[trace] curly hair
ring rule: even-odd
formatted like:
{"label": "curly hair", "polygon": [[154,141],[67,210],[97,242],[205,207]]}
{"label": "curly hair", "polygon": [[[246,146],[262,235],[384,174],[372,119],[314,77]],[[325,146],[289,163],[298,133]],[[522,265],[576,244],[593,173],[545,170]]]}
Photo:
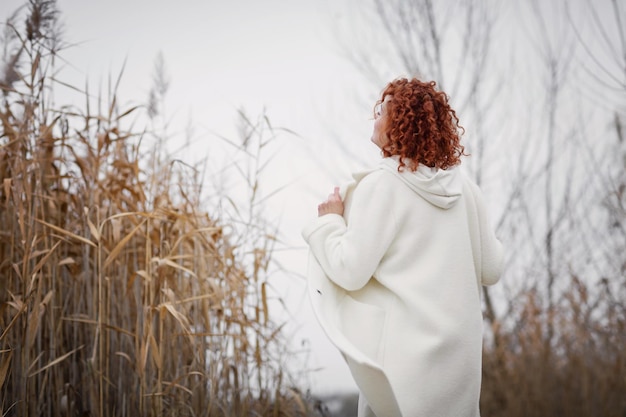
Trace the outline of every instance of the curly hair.
{"label": "curly hair", "polygon": [[400,157],[399,171],[403,170],[407,163],[410,170],[415,171],[419,164],[444,169],[460,164],[462,155],[466,155],[460,141],[464,129],[459,124],[459,120],[455,112],[449,105],[447,95],[443,92],[437,90],[435,81],[425,82],[414,79],[399,78],[389,83],[383,91],[381,99],[376,104],[383,102],[387,96],[391,96],[385,105],[386,120],[382,128],[388,139],[382,149],[384,157],[395,155]]}

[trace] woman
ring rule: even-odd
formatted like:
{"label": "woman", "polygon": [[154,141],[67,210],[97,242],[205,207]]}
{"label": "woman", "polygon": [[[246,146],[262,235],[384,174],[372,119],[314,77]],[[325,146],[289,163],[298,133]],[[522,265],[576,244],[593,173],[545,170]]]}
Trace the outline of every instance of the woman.
{"label": "woman", "polygon": [[450,417],[479,417],[482,341],[481,286],[498,282],[502,266],[502,248],[487,220],[480,189],[458,169],[464,149],[460,142],[458,119],[443,92],[437,91],[435,82],[422,82],[416,79],[398,79],[388,84],[376,106],[372,142],[380,148],[383,157],[377,169],[354,175],[354,182],[342,190],[338,188],[318,208],[318,217],[302,231],[310,248],[309,287],[315,312],[326,333],[343,354],[360,389],[359,416]]}

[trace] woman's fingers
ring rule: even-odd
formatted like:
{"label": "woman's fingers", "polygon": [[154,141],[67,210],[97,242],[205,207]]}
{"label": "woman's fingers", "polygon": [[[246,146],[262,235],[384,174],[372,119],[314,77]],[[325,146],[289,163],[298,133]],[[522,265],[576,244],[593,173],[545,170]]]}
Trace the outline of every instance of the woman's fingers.
{"label": "woman's fingers", "polygon": [[335,187],[332,194],[329,194],[328,199],[318,205],[318,215],[321,216],[330,213],[336,213],[342,215],[344,209],[342,200],[339,191],[339,187]]}
{"label": "woman's fingers", "polygon": [[333,193],[328,195],[328,202],[338,202],[342,201],[341,198],[339,191],[339,187],[335,187]]}

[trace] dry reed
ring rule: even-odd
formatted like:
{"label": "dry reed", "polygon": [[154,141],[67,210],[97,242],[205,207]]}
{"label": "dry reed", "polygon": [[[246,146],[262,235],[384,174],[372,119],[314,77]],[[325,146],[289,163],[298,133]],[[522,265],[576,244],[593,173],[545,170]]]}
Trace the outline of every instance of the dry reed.
{"label": "dry reed", "polygon": [[[564,292],[561,302],[551,309],[544,307],[545,301],[536,290],[524,291],[512,305],[507,325],[497,322],[492,326],[493,342],[485,345],[483,360],[483,387],[481,401],[482,415],[486,417],[495,416],[520,417],[524,416],[543,417],[554,416],[581,417],[585,416],[604,417],[624,417],[626,411],[626,308],[610,290],[610,286],[603,282],[600,288],[589,288],[578,278],[572,275],[570,289]],[[551,328],[555,333],[550,339]]]}
{"label": "dry reed", "polygon": [[[16,22],[25,10],[15,14],[4,26],[0,146],[0,416],[299,416],[325,414],[323,405],[290,386],[292,380],[282,369],[281,327],[273,322],[269,313],[267,271],[275,242],[264,221],[253,216],[234,225],[219,209],[203,210],[199,192],[202,184],[198,172],[163,155],[160,145],[147,149],[139,144],[152,135],[133,128],[144,112],[153,117],[156,106],[120,108],[114,82],[109,96],[92,98],[86,91],[84,108],[56,107],[52,99],[54,62],[61,46],[54,1],[31,0],[22,30]],[[623,301],[607,287],[588,289],[579,278],[571,276],[571,287],[559,302],[547,309],[540,293],[529,289],[513,300],[504,322],[492,322],[492,340],[484,345],[482,416],[626,416],[626,314]],[[242,140],[246,145],[261,131],[243,117]],[[255,196],[257,181],[251,176],[247,180]]]}
{"label": "dry reed", "polygon": [[16,23],[19,13],[7,22],[3,41],[5,69],[1,81],[2,95],[0,149],[0,317],[0,416],[312,416],[310,401],[291,385],[280,364],[284,353],[280,330],[268,312],[267,269],[274,243],[263,222],[249,224],[247,229],[229,227],[229,220],[203,209],[198,192],[201,182],[197,171],[176,163],[154,147],[146,151],[139,143],[150,135],[132,129],[146,110],[139,107],[120,109],[115,84],[106,98],[96,97],[98,111],[94,112],[93,99],[86,91],[84,108],[58,108],[52,99],[54,61],[60,51],[54,1],[30,0],[24,30]]}

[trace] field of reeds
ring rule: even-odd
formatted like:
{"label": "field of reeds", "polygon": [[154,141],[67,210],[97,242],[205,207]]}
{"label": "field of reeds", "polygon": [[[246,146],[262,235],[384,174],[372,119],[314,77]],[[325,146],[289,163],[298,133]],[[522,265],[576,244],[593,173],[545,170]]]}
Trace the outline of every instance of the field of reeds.
{"label": "field of reeds", "polygon": [[[3,61],[0,112],[0,404],[0,416],[328,416],[325,406],[300,389],[284,366],[289,354],[278,323],[270,312],[272,295],[268,275],[276,235],[262,218],[250,215],[244,219],[230,217],[220,205],[202,199],[203,171],[167,154],[162,143],[169,138],[151,129],[149,121],[157,111],[153,105],[121,106],[115,79],[110,82],[106,93],[96,93],[55,79],[57,60],[64,47],[56,29],[54,1],[32,0],[2,26]],[[547,303],[540,292],[529,288],[510,297],[505,314],[499,319],[488,315],[483,363],[482,415],[487,417],[626,416],[626,309],[622,287],[603,282],[591,288],[582,278],[571,276],[569,286],[554,303]],[[263,130],[242,115],[242,148],[263,139]],[[82,105],[65,105],[55,100],[55,89],[61,86],[85,97]],[[248,179],[254,199],[254,171]],[[214,196],[214,200],[230,201],[229,196]]]}
{"label": "field of reeds", "polygon": [[63,85],[84,95],[84,106],[65,106],[55,101],[55,60],[62,51],[62,43],[55,29],[56,11],[53,1],[31,1],[3,26],[4,70],[1,81],[0,190],[0,416],[313,416],[313,403],[293,385],[292,377],[284,372],[285,346],[280,327],[270,318],[267,272],[275,239],[261,219],[250,218],[248,225],[236,225],[216,207],[212,209],[201,201],[201,171],[169,156],[156,142],[156,135],[146,128],[146,106],[121,107],[117,91],[118,79],[110,83],[107,93],[94,95],[75,86]]}
{"label": "field of reeds", "polygon": [[505,326],[498,322],[493,322],[489,333],[494,337],[485,343],[483,359],[483,383],[481,401],[482,416],[504,416],[511,417],[534,416],[590,416],[621,417],[626,416],[626,307],[622,298],[613,292],[607,282],[603,281],[600,288],[591,288],[573,275],[570,289],[564,292],[562,299],[552,308],[545,308],[546,304],[538,292],[531,290],[521,294],[519,299],[511,303],[508,313],[510,322]]}

